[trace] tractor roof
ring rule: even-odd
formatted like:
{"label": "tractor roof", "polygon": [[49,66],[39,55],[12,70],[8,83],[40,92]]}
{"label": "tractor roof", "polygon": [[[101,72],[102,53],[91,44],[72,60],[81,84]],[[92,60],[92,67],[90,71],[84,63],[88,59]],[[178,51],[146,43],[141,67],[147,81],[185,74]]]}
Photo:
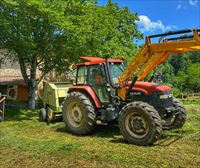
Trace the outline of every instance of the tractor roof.
{"label": "tractor roof", "polygon": [[[87,57],[81,56],[80,58],[84,59],[86,62],[81,62],[83,63],[76,64],[76,66],[85,65],[92,65],[96,64],[105,63],[106,61],[106,59],[98,57]],[[108,60],[109,62],[118,63],[122,63],[123,61],[124,60],[116,59],[109,58]]]}

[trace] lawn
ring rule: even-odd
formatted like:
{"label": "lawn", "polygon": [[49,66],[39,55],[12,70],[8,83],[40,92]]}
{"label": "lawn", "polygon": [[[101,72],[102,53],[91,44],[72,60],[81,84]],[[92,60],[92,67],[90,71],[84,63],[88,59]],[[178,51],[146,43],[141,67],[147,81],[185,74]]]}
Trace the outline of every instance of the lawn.
{"label": "lawn", "polygon": [[15,109],[6,111],[5,122],[0,123],[0,167],[11,167],[15,168],[30,167],[79,167],[131,167],[181,167],[200,167],[200,105],[196,104],[194,105],[185,105],[188,112],[187,120],[185,125],[181,130],[163,131],[161,139],[153,146],[147,147],[131,145],[126,143],[121,136],[117,127],[112,125],[107,126],[103,125],[98,125],[93,134],[89,136],[76,136],[66,132],[63,122],[59,122],[48,125],[38,121],[38,111],[32,111],[25,109]]}

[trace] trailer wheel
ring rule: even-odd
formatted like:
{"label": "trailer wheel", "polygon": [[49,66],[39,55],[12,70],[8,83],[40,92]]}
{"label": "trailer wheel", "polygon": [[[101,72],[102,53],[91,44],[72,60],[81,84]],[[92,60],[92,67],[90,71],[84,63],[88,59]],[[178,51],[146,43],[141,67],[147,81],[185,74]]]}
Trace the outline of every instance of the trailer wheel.
{"label": "trailer wheel", "polygon": [[65,102],[63,106],[63,117],[67,130],[69,130],[71,133],[79,135],[85,135],[91,133],[95,127],[96,121],[96,115],[94,109],[94,107],[91,102],[89,98],[87,98],[84,94],[77,92],[72,92],[67,95]]}
{"label": "trailer wheel", "polygon": [[46,122],[47,120],[47,113],[45,108],[41,108],[39,112],[39,121],[42,122]]}
{"label": "trailer wheel", "polygon": [[169,118],[164,120],[163,128],[167,130],[182,128],[186,120],[186,111],[182,104],[178,99],[173,97],[173,105],[175,112],[175,114],[171,117]]}
{"label": "trailer wheel", "polygon": [[47,106],[46,110],[47,112],[47,121],[46,119],[47,123],[50,123],[54,121],[54,114],[53,110],[49,107]]}
{"label": "trailer wheel", "polygon": [[158,113],[153,107],[146,103],[137,101],[139,102],[133,102],[129,103],[123,107],[119,115],[119,120],[118,118],[119,126],[120,130],[125,139],[130,143],[137,145],[152,145],[160,136],[162,129],[161,119]]}

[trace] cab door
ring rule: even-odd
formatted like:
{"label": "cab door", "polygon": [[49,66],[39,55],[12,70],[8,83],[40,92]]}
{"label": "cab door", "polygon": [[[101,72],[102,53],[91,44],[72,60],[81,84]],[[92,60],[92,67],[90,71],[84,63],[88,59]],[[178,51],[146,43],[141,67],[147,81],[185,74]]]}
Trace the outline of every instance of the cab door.
{"label": "cab door", "polygon": [[88,72],[89,76],[89,80],[88,78],[89,84],[94,90],[99,99],[100,99],[101,103],[109,103],[109,93],[107,89],[107,83],[105,69],[103,64],[99,65],[93,65],[89,66]]}

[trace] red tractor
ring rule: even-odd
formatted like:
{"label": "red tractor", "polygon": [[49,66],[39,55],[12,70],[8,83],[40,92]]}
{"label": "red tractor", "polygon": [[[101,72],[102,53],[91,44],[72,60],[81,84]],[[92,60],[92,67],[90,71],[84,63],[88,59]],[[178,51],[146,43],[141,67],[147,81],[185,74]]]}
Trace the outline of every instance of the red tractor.
{"label": "red tractor", "polygon": [[[123,136],[131,143],[138,145],[152,145],[159,137],[163,128],[168,129],[180,128],[184,125],[186,118],[186,111],[179,101],[173,97],[171,88],[163,85],[151,82],[146,82],[142,81],[155,67],[163,62],[168,58],[169,54],[174,54],[194,50],[200,50],[200,45],[199,30],[183,30],[174,32],[150,36],[146,38],[146,43],[139,51],[130,63],[125,67],[123,60],[113,59],[106,59],[95,57],[81,57],[87,61],[77,65],[77,72],[75,84],[69,88],[68,94],[63,106],[63,118],[67,129],[74,134],[81,135],[85,135],[91,133],[95,127],[96,121],[109,122],[118,120],[118,125]],[[183,34],[184,33],[190,34],[187,35],[165,39],[163,39],[160,43],[152,44],[150,39],[156,37],[160,37],[172,35]],[[139,70],[136,75],[134,73]]]}

